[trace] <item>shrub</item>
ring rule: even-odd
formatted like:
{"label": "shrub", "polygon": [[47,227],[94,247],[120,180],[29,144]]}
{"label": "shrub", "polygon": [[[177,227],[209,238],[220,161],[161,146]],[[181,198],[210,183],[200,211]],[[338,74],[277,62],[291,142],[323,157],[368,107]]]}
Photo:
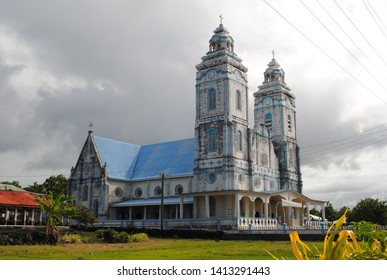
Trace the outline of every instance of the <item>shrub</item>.
{"label": "shrub", "polygon": [[127,243],[128,241],[128,233],[123,231],[120,232],[113,229],[100,229],[95,232],[97,238],[101,239],[104,241],[102,242],[111,243]]}
{"label": "shrub", "polygon": [[78,244],[82,243],[81,236],[78,234],[66,234],[62,236],[60,241],[61,243],[70,244]]}
{"label": "shrub", "polygon": [[145,233],[139,233],[135,234],[129,235],[128,240],[129,243],[136,242],[144,242],[149,240],[149,238],[147,234]]}
{"label": "shrub", "polygon": [[[331,226],[327,231],[324,242],[324,248],[322,253],[317,252],[318,259],[323,260],[335,260],[358,259],[386,259],[387,257],[386,240],[387,236],[385,231],[375,231],[373,227],[369,224],[354,225],[362,239],[368,242],[368,248],[363,248],[359,242],[358,244],[358,238],[352,230],[343,230],[339,231],[346,218],[347,210],[336,224]],[[290,235],[293,253],[298,260],[304,260],[309,259],[312,252],[310,248],[303,242],[300,239],[297,232],[292,232]]]}

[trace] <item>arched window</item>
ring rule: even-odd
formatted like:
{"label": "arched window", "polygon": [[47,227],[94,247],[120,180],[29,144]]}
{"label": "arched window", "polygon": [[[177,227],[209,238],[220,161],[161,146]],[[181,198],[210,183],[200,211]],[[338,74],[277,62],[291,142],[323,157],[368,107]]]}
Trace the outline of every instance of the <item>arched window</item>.
{"label": "arched window", "polygon": [[216,108],[216,90],[213,88],[211,88],[208,92],[208,110],[215,110]]}
{"label": "arched window", "polygon": [[271,129],[272,123],[272,115],[271,113],[267,113],[265,116],[265,125],[266,127]]}
{"label": "arched window", "polygon": [[214,128],[210,128],[212,129],[209,129],[208,134],[208,151],[211,152],[216,151],[216,138],[217,138],[216,134],[216,130]]}
{"label": "arched window", "polygon": [[82,201],[87,201],[88,199],[88,185],[84,185],[82,188]]}
{"label": "arched window", "polygon": [[98,217],[98,212],[99,204],[98,199],[95,199],[93,203],[93,208],[94,216],[97,217]]}
{"label": "arched window", "polygon": [[236,92],[236,109],[238,110],[242,110],[242,100],[241,93],[238,89]]}
{"label": "arched window", "polygon": [[243,149],[243,135],[241,131],[239,129],[237,132],[237,147],[238,151],[242,151]]}
{"label": "arched window", "polygon": [[291,116],[289,113],[288,118],[288,130],[291,131],[292,129],[292,123]]}

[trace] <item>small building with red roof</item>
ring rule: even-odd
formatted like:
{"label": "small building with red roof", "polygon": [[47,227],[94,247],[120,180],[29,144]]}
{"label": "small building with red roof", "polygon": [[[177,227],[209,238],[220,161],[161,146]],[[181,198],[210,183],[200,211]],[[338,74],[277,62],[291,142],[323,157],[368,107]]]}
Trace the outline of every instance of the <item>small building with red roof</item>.
{"label": "small building with red roof", "polygon": [[0,225],[32,225],[41,224],[42,220],[42,213],[38,204],[35,199],[38,195],[10,185],[0,184]]}

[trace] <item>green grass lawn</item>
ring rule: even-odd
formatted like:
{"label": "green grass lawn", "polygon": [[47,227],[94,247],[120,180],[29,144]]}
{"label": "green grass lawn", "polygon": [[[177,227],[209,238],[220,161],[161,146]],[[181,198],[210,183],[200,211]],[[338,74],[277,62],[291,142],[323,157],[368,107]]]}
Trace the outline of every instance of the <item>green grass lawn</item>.
{"label": "green grass lawn", "polygon": [[[0,259],[7,260],[116,260],[265,260],[269,260],[273,259],[267,251],[280,258],[290,259],[294,259],[290,243],[286,241],[221,241],[217,242],[210,240],[160,239],[152,238],[147,241],[140,243],[116,244],[68,244],[53,246],[44,245],[22,246],[0,246]],[[308,245],[322,249],[323,243],[321,242],[309,242]]]}

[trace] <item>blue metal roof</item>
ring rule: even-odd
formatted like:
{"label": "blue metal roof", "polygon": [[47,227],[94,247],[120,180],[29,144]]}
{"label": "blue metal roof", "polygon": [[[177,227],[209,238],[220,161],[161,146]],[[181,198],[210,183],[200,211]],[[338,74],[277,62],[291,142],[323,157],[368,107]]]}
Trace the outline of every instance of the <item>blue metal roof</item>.
{"label": "blue metal roof", "polygon": [[159,177],[162,172],[170,176],[189,175],[193,174],[194,158],[194,138],[190,139],[140,146],[96,136],[94,136],[98,151],[101,157],[102,162],[108,165],[108,178],[127,180],[138,180],[150,178]]}
{"label": "blue metal roof", "polygon": [[[113,206],[111,207],[118,207],[139,206],[146,206],[157,205],[161,205],[161,198],[153,198],[149,199],[139,199],[122,201],[111,205]],[[163,200],[164,205],[178,205],[180,202],[180,197],[167,197]],[[184,197],[184,201],[183,199],[184,204],[192,204],[193,202],[193,197]]]}

